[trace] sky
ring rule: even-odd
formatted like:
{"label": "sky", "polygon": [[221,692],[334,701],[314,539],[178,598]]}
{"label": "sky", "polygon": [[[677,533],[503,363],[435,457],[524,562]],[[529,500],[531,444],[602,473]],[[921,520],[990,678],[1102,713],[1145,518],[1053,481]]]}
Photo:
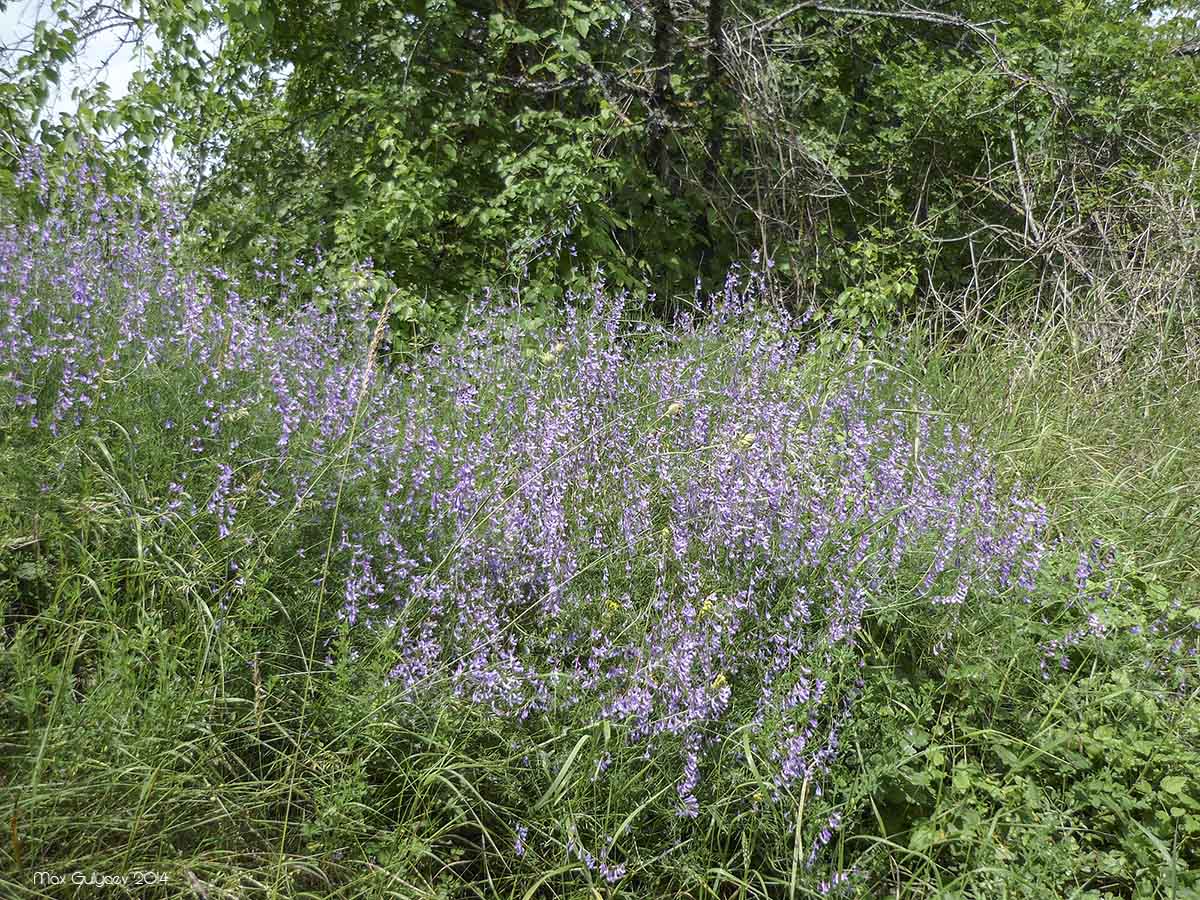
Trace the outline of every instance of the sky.
{"label": "sky", "polygon": [[[139,65],[138,52],[132,47],[119,47],[119,32],[109,32],[97,36],[85,49],[76,65],[64,73],[61,83],[50,99],[50,112],[74,111],[75,105],[71,98],[72,89],[102,81],[109,85],[111,95],[114,99],[126,94],[131,77]],[[49,19],[52,15],[49,0],[10,0],[6,8],[0,11],[0,46],[26,46],[35,23],[40,19]],[[114,56],[103,69],[101,65],[110,54]]]}

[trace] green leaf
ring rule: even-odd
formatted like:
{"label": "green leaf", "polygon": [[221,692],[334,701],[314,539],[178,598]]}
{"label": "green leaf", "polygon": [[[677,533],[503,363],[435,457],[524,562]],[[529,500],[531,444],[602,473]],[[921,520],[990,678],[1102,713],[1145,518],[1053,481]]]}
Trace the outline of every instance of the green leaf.
{"label": "green leaf", "polygon": [[1163,791],[1169,794],[1176,795],[1182,795],[1187,785],[1187,779],[1182,776],[1168,776],[1161,781],[1160,786]]}
{"label": "green leaf", "polygon": [[956,791],[965,793],[970,789],[972,782],[971,774],[967,770],[960,768],[955,770],[953,778],[953,787]]}

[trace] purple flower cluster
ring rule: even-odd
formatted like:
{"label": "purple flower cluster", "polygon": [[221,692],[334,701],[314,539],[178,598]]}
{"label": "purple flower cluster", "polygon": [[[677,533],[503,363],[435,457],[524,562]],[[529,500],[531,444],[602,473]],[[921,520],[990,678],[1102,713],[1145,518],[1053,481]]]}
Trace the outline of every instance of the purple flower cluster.
{"label": "purple flower cluster", "polygon": [[1129,630],[1141,645],[1142,668],[1160,684],[1169,686],[1172,694],[1182,699],[1190,697],[1200,681],[1200,619],[1194,604],[1185,604],[1181,597],[1174,597],[1165,603],[1165,607],[1146,628],[1134,626]]}
{"label": "purple flower cluster", "polygon": [[753,306],[754,282],[732,279],[715,315],[670,331],[628,323],[624,301],[600,291],[578,302],[560,325],[528,333],[510,309],[478,309],[455,342],[398,375],[403,399],[374,407],[370,419],[395,443],[379,442],[368,453],[378,466],[382,498],[373,532],[361,542],[385,584],[379,615],[355,620],[396,640],[395,687],[413,698],[444,690],[511,720],[566,713],[623,726],[628,743],[676,763],[678,814],[697,816],[713,748],[745,725],[778,793],[808,781],[818,795],[862,686],[861,628],[872,607],[915,600],[950,627],[976,594],[1030,596],[1044,553],[1045,512],[1016,491],[1002,494],[991,462],[962,426],[940,425],[928,402],[867,359],[847,360],[845,378],[810,381],[809,350],[788,318]]}
{"label": "purple flower cluster", "polygon": [[572,857],[583,863],[589,870],[597,873],[607,882],[614,883],[625,877],[628,867],[622,863],[613,863],[609,856],[614,842],[612,838],[603,839],[598,854],[594,854],[582,844],[574,824],[568,824],[566,848],[568,856]]}
{"label": "purple flower cluster", "polygon": [[[697,817],[715,783],[738,774],[714,771],[715,750],[736,735],[767,768],[765,788],[778,797],[802,786],[818,796],[864,684],[863,627],[874,612],[894,604],[918,608],[947,633],[979,596],[1029,598],[1046,555],[1044,510],[1016,489],[1002,489],[991,461],[964,427],[945,422],[920,393],[865,355],[817,365],[799,322],[758,302],[761,282],[734,272],[706,317],[667,328],[635,322],[625,298],[596,289],[552,324],[532,324],[516,307],[487,298],[469,312],[461,332],[408,363],[385,367],[372,359],[376,319],[364,296],[269,316],[222,273],[181,274],[176,267],[177,225],[169,209],[139,220],[92,179],[84,185],[93,212],[84,230],[62,217],[0,228],[0,395],[29,430],[76,428],[134,406],[162,422],[162,440],[179,441],[181,466],[161,488],[163,515],[206,517],[217,540],[242,546],[255,540],[241,510],[251,501],[279,507],[281,522],[332,522],[338,535],[324,590],[339,592],[336,627],[392,648],[391,684],[400,696],[467,702],[517,726],[536,716],[609,723],[631,748],[673,774],[677,814]],[[575,841],[573,853],[612,880],[624,870]],[[812,862],[841,824],[834,816],[812,843]],[[601,778],[612,760],[598,758],[581,770]]]}
{"label": "purple flower cluster", "polygon": [[1042,659],[1040,663],[1041,673],[1043,680],[1051,680],[1050,664],[1055,661],[1063,671],[1070,669],[1070,660],[1067,651],[1077,646],[1088,638],[1102,639],[1108,629],[1095,613],[1088,613],[1085,626],[1069,631],[1060,637],[1042,643]]}
{"label": "purple flower cluster", "polygon": [[[183,499],[196,496],[224,539],[235,533],[236,510],[248,485],[238,480],[255,473],[258,492],[272,504],[285,498],[277,489],[286,485],[295,504],[329,502],[308,490],[325,461],[347,434],[368,374],[374,374],[363,353],[377,320],[357,296],[341,309],[328,312],[314,304],[299,304],[284,318],[266,316],[260,303],[241,295],[239,285],[218,268],[196,273],[180,262],[179,215],[165,202],[153,209],[107,193],[100,175],[84,166],[68,181],[55,183],[42,175],[35,159],[21,176],[38,184],[48,215],[22,220],[10,214],[0,226],[0,382],[14,419],[29,429],[54,435],[114,416],[125,404],[187,449],[171,488],[172,511],[197,512]],[[288,298],[289,275],[270,266],[275,294]],[[200,477],[193,464],[203,459],[213,469],[216,478]],[[276,453],[268,457],[256,452],[269,432]]]}

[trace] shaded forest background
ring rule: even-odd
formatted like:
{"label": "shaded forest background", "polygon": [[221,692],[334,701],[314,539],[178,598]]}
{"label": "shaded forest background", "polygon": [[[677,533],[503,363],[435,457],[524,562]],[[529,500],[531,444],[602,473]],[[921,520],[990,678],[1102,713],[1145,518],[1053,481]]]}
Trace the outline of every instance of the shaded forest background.
{"label": "shaded forest background", "polygon": [[[56,20],[7,53],[0,77],[0,125],[8,139],[10,177],[24,144],[39,143],[58,162],[102,146],[111,179],[143,182],[160,176],[166,156],[199,247],[235,274],[263,270],[263,260],[301,258],[307,288],[361,278],[369,260],[373,290],[391,303],[396,332],[443,328],[457,321],[465,298],[507,284],[534,304],[550,304],[601,274],[669,317],[740,262],[769,261],[778,295],[792,305],[814,304],[842,333],[884,332],[901,315],[926,311],[952,330],[984,318],[1050,310],[1066,314],[1080,295],[1098,315],[1097,339],[1112,356],[1151,318],[1157,330],[1188,331],[1197,263],[1195,163],[1200,106],[1195,9],[1109,2],[801,3],[712,1],[314,2],[161,0],[117,6],[56,1]],[[78,113],[46,116],[48,92],[80,48],[103,35],[140,47],[148,60],[126,96],[113,100],[103,84],[78,92]]]}

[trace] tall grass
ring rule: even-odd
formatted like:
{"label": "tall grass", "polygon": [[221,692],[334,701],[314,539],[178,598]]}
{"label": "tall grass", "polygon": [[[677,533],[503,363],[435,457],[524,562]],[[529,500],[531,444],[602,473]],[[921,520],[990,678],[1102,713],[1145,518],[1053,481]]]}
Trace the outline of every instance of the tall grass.
{"label": "tall grass", "polygon": [[918,354],[920,382],[948,409],[972,424],[1012,471],[1019,472],[1053,511],[1059,529],[1104,537],[1150,572],[1160,572],[1164,580],[1195,582],[1200,576],[1200,482],[1194,475],[1200,462],[1200,444],[1195,435],[1200,406],[1200,364],[1186,357],[1159,359],[1168,346],[1156,345],[1152,352],[1132,353],[1118,363],[1097,359],[1093,347],[1080,341],[1075,329],[1062,325],[1016,335],[1012,330],[976,335],[972,345],[951,350],[944,345]]}
{"label": "tall grass", "polygon": [[[172,213],[110,198],[86,171],[69,185],[44,186],[45,216],[7,224],[0,238],[0,399],[3,782],[5,889],[17,896],[72,895],[72,872],[127,879],[107,889],[132,896],[573,896],[1128,895],[1197,889],[1196,607],[1178,580],[1195,569],[1190,537],[1163,524],[1186,514],[1186,499],[1138,521],[1135,499],[1186,466],[1186,448],[1134,482],[1116,480],[1107,505],[1092,497],[1082,435],[1063,465],[1055,431],[1083,420],[1037,367],[1013,395],[997,379],[1029,362],[1018,354],[839,354],[809,346],[804,325],[764,305],[757,277],[734,273],[704,319],[668,330],[638,320],[602,288],[546,321],[489,297],[447,341],[407,360],[380,360],[380,320],[362,295],[267,313],[248,286],[182,261]],[[1131,454],[1145,440],[1126,428]]]}

